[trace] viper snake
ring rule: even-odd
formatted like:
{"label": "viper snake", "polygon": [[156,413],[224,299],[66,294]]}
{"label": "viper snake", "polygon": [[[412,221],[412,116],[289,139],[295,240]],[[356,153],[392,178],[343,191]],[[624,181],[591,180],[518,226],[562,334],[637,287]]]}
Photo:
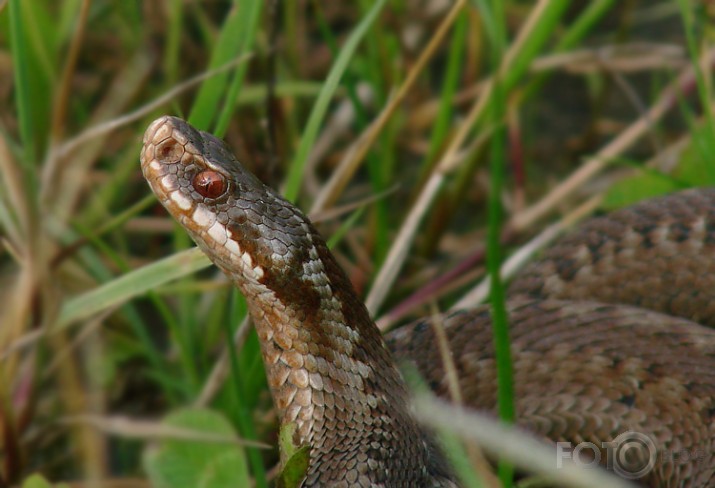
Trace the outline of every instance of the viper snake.
{"label": "viper snake", "polygon": [[[508,305],[518,424],[544,440],[603,445],[625,432],[636,432],[651,440],[656,461],[636,481],[649,486],[709,486],[715,483],[713,449],[715,438],[715,330],[715,282],[715,190],[698,189],[650,200],[587,222],[546,251],[542,258],[525,269],[511,285]],[[309,446],[310,460],[303,486],[459,486],[433,435],[412,418],[408,390],[396,364],[408,360],[437,395],[448,397],[448,386],[432,326],[427,319],[401,328],[383,338],[322,238],[302,212],[248,172],[220,140],[175,117],[163,116],[152,123],[146,131],[141,156],[143,174],[161,203],[217,266],[226,273],[245,296],[259,338],[271,393],[282,425],[295,425],[294,444]],[[471,408],[494,413],[496,402],[496,374],[489,309],[485,307],[446,314],[439,319],[448,339],[465,403]]]}

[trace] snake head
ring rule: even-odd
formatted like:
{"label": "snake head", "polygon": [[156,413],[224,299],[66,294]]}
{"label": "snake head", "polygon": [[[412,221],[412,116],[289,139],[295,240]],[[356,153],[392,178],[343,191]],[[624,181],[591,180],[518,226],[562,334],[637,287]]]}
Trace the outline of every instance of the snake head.
{"label": "snake head", "polygon": [[169,213],[183,225],[202,250],[241,287],[262,285],[274,291],[301,285],[301,281],[312,274],[311,263],[316,259],[315,244],[320,238],[307,219],[298,209],[260,181],[237,161],[224,142],[210,134],[197,130],[181,119],[164,115],[152,123],[145,132],[141,156],[142,170],[153,191]]}

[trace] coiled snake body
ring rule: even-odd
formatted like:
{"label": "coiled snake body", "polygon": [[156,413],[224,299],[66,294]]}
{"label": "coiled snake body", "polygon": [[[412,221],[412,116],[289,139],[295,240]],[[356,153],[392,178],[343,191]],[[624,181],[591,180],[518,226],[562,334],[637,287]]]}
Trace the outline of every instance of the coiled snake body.
{"label": "coiled snake body", "polygon": [[[554,441],[608,443],[627,430],[647,435],[657,452],[657,460],[639,480],[651,486],[706,486],[715,481],[713,450],[715,439],[715,332],[700,324],[715,325],[715,190],[694,190],[651,201],[591,221],[553,247],[542,260],[532,265],[513,283],[509,305],[518,423],[534,433]],[[437,445],[410,414],[406,387],[392,357],[411,360],[438,394],[446,395],[447,387],[431,326],[423,321],[399,329],[387,338],[391,353],[345,275],[306,216],[244,169],[221,141],[175,117],[161,117],[146,130],[141,157],[143,173],[160,201],[218,267],[232,279],[245,295],[260,341],[269,384],[282,425],[295,423],[294,443],[310,446],[310,464],[303,486],[458,486]],[[488,308],[448,314],[442,318],[459,374],[462,393],[469,406],[492,412],[496,403],[496,382]]]}

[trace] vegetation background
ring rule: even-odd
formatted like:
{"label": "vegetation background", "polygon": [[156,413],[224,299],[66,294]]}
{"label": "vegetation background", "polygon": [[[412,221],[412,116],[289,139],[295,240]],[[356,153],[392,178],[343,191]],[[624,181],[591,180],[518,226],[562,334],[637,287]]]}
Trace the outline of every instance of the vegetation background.
{"label": "vegetation background", "polygon": [[0,486],[71,482],[71,486],[268,486],[275,475],[275,424],[256,339],[244,324],[245,302],[160,207],[141,177],[138,160],[143,131],[153,118],[169,112],[224,137],[243,163],[313,216],[382,328],[448,307],[475,304],[487,298],[481,280],[508,258],[505,277],[558,232],[598,209],[615,208],[650,195],[715,182],[712,92],[714,4],[689,0],[496,1],[394,0],[343,2],[217,1],[4,0],[0,2],[0,425],[2,436]]}

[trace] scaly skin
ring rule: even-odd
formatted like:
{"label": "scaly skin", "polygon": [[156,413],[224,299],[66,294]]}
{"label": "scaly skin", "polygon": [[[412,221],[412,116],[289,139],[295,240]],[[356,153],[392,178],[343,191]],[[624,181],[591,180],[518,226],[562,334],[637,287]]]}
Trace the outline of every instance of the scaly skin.
{"label": "scaly skin", "polygon": [[[641,463],[620,466],[619,474],[653,486],[708,486],[714,472],[715,332],[688,320],[633,307],[589,302],[566,302],[543,298],[557,296],[606,301],[625,300],[712,324],[715,288],[712,284],[715,193],[699,190],[645,203],[589,224],[575,238],[564,238],[544,260],[534,265],[511,287],[516,298],[509,303],[518,422],[538,435],[554,441],[591,442],[599,446],[630,430],[650,439],[639,452]],[[292,422],[297,427],[294,443],[310,446],[310,465],[303,486],[457,486],[436,444],[410,414],[407,391],[390,352],[349,281],[308,219],[296,208],[245,170],[221,141],[173,117],[161,117],[146,130],[141,158],[144,175],[162,204],[245,295],[258,333],[269,384],[282,426]],[[471,407],[489,411],[495,410],[496,382],[488,309],[482,308],[442,316],[465,398]],[[398,361],[413,361],[438,394],[448,394],[431,326],[424,321],[397,330],[387,340]]]}
{"label": "scaly skin", "polygon": [[[454,486],[438,450],[409,413],[406,387],[364,305],[356,297],[350,283],[305,215],[241,167],[222,142],[207,134],[199,132],[180,119],[165,116],[148,127],[142,152],[143,171],[161,202],[184,227],[205,253],[229,276],[246,297],[260,341],[270,387],[282,425],[296,423],[295,445],[310,445],[311,461],[304,486]],[[204,169],[220,173],[230,183],[219,198],[204,198],[192,185],[193,177]]]}

